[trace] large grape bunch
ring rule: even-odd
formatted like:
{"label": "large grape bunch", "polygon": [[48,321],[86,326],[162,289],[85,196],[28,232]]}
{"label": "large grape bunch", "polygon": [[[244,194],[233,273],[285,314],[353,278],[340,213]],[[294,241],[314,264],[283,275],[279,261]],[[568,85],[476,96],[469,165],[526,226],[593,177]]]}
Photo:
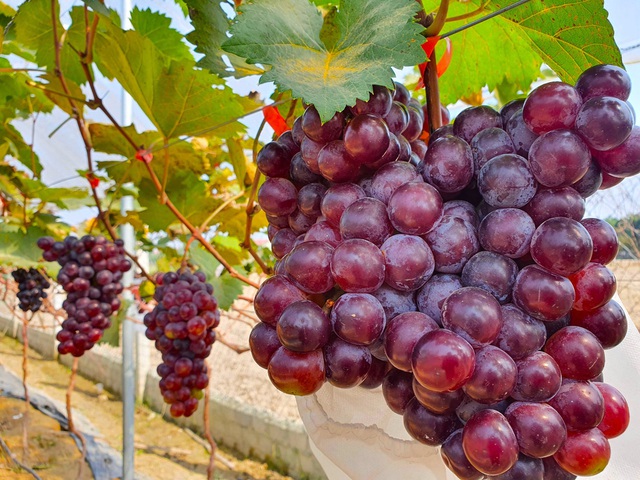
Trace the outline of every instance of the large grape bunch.
{"label": "large grape bunch", "polygon": [[185,271],[177,273],[170,272],[157,275],[157,287],[153,298],[158,302],[151,313],[145,314],[146,337],[155,342],[155,346],[162,353],[162,362],[157,368],[157,372],[161,378],[159,385],[164,401],[170,405],[170,413],[173,417],[190,416],[196,411],[198,404],[209,381],[206,359],[210,354],[216,335],[214,330],[220,322],[220,315],[212,285],[206,282],[205,275],[201,272],[192,273]]}
{"label": "large grape bunch", "polygon": [[109,241],[103,236],[86,235],[81,238],[69,236],[62,241],[55,241],[50,237],[39,238],[37,244],[43,251],[43,259],[47,261],[57,261],[61,268],[57,276],[57,280],[67,294],[62,306],[67,315],[56,337],[59,342],[58,349],[60,354],[71,354],[76,357],[82,356],[84,352],[90,349],[102,338],[104,330],[111,326],[110,318],[113,313],[118,311],[121,305],[119,297],[123,290],[122,275],[131,268],[131,262],[125,257],[122,240]]}
{"label": "large grape bunch", "polygon": [[269,221],[268,232],[276,262],[275,275],[263,283],[255,298],[255,310],[261,321],[249,336],[252,355],[280,391],[295,395],[311,395],[327,382],[339,388],[380,386],[388,406],[402,417],[410,436],[430,446],[440,446],[443,461],[459,478],[568,479],[603,471],[611,455],[608,439],[620,435],[628,427],[629,411],[621,392],[603,382],[604,350],[620,344],[628,328],[625,312],[613,299],[617,281],[606,265],[615,258],[619,244],[614,229],[601,219],[585,218],[585,198],[640,172],[640,131],[628,102],[630,80],[624,69],[600,64],[584,72],[575,86],[556,81],[536,88],[527,99],[512,101],[498,112],[487,106],[467,108],[451,123],[427,135],[423,109],[399,83],[393,91],[375,86],[368,102],[359,101],[322,124],[314,106],[309,106],[290,131],[264,147],[258,157],[258,169],[267,176],[257,198]]}
{"label": "large grape bunch", "polygon": [[50,283],[40,271],[34,268],[27,270],[20,268],[12,271],[12,276],[18,284],[18,290],[17,297],[19,301],[18,307],[25,312],[29,311],[36,312],[41,308],[43,299],[47,297],[47,293],[43,290],[50,288]]}

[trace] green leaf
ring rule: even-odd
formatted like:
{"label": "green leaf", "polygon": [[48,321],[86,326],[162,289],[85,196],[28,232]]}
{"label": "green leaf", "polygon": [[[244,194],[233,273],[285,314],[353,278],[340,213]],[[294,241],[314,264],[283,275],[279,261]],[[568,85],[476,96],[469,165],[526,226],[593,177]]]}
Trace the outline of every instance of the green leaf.
{"label": "green leaf", "polygon": [[[55,70],[55,48],[54,44],[51,0],[29,0],[21,4],[14,19],[16,41],[23,46],[35,52],[35,59],[37,64],[52,72]],[[83,84],[86,80],[82,68],[79,56],[74,52],[69,43],[65,42],[61,51],[61,67],[65,77],[79,84]],[[65,31],[59,19],[59,4],[55,2],[55,18],[58,40],[63,37]],[[84,42],[80,46],[79,51],[84,50]]]}
{"label": "green leaf", "polygon": [[421,35],[422,27],[413,21],[418,6],[414,0],[396,0],[392,2],[383,2],[376,0],[354,0],[342,3],[334,20],[340,32],[339,38],[333,48],[328,48],[320,39],[324,19],[318,9],[306,0],[257,0],[243,6],[231,31],[233,36],[222,46],[225,50],[243,57],[250,63],[270,65],[271,69],[262,76],[261,82],[273,81],[282,90],[292,90],[293,95],[315,105],[323,121],[330,119],[335,112],[355,103],[356,99],[367,99],[374,85],[393,87],[391,66],[400,68],[425,61],[425,55],[421,47],[424,39]]}
{"label": "green leaf", "polygon": [[[230,25],[230,20],[221,7],[221,3],[228,3],[214,0],[186,0],[190,18],[195,30],[187,35],[186,39],[197,47],[195,51],[204,55],[198,63],[199,66],[223,77],[232,76],[239,78],[244,76],[265,73],[262,68],[247,63],[240,57],[221,50],[221,44],[228,39],[227,35]],[[227,55],[231,68],[224,62],[223,55]]]}
{"label": "green leaf", "polygon": [[[45,85],[46,89],[43,93],[53,102],[66,113],[71,116],[73,115],[70,99],[65,94],[59,77],[52,73],[48,73],[40,77],[49,83]],[[78,105],[83,103],[77,100],[85,100],[85,96],[78,84],[66,78],[66,84],[71,96],[76,99],[75,104]]]}
{"label": "green leaf", "polygon": [[[601,0],[533,0],[499,16],[451,36],[453,55],[450,66],[440,83],[440,92],[443,103],[449,104],[479,91],[486,85],[492,90],[509,85],[509,90],[527,92],[532,84],[540,75],[540,68],[543,62],[553,68],[564,81],[574,83],[580,73],[592,65],[600,63],[621,64],[621,58],[613,39],[613,31],[607,19]],[[468,2],[450,2],[449,16],[460,15],[477,9],[483,0],[472,0]],[[487,5],[485,14],[510,4],[512,0],[493,0]],[[440,0],[424,0],[425,10],[430,11],[437,9]],[[452,30],[470,22],[466,20],[446,23],[446,30]],[[439,45],[439,58],[445,45]]]}
{"label": "green leaf", "polygon": [[[239,185],[243,190],[247,185],[246,177],[247,175],[247,159],[244,152],[241,139],[236,138],[232,138],[226,140],[227,147],[229,151],[229,156]],[[250,185],[252,180],[248,180],[248,184]]]}
{"label": "green leaf", "polygon": [[228,310],[232,305],[236,298],[242,293],[244,284],[240,281],[232,277],[225,271],[219,276],[215,272],[220,265],[215,258],[200,246],[192,246],[189,252],[192,262],[200,268],[205,274],[208,282],[212,284],[214,288],[214,295],[218,302],[219,307],[224,310]]}
{"label": "green leaf", "polygon": [[136,6],[131,12],[131,24],[138,33],[151,40],[159,50],[172,59],[186,59],[193,60],[193,57],[187,45],[182,40],[183,36],[177,31],[170,27],[171,19],[163,14],[158,12],[154,12],[149,9],[140,9]]}
{"label": "green leaf", "polygon": [[110,9],[108,8],[102,3],[98,0],[82,0],[83,2],[84,3],[94,11],[103,15],[109,17],[111,13]]}
{"label": "green leaf", "polygon": [[101,339],[98,343],[101,344],[107,344],[118,348],[120,344],[120,328],[126,317],[129,308],[133,302],[122,297],[120,308],[115,316],[111,317],[111,326],[105,330]]}
{"label": "green leaf", "polygon": [[4,223],[0,223],[0,264],[5,265],[10,265],[18,267],[30,267],[38,265],[42,260],[41,256],[42,252],[36,245],[36,240],[47,233],[37,227],[32,226],[25,231],[16,225],[11,225]]}
{"label": "green leaf", "polygon": [[38,156],[24,140],[21,134],[14,126],[9,123],[0,124],[0,143],[8,143],[9,147],[9,154],[21,163],[37,176],[39,176],[42,171],[42,166]]}
{"label": "green leaf", "polygon": [[12,17],[15,15],[16,11],[12,7],[8,5],[4,2],[0,1],[0,15],[2,15],[8,17]]}

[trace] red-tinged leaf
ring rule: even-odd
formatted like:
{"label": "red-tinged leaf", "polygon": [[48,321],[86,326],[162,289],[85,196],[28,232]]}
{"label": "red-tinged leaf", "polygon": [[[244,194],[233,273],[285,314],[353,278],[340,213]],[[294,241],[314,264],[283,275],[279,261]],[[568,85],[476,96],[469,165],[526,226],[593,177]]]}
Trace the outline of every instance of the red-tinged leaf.
{"label": "red-tinged leaf", "polygon": [[147,164],[149,164],[153,159],[153,153],[147,150],[141,149],[136,152],[135,157],[137,160],[142,161]]}
{"label": "red-tinged leaf", "polygon": [[[445,52],[438,62],[436,68],[438,77],[441,77],[446,71],[451,63],[452,53],[452,44],[449,38],[445,39],[446,48]],[[429,58],[436,45],[440,39],[439,37],[431,37],[421,46]],[[424,83],[423,80],[427,64],[426,62],[419,65],[421,76],[415,88],[417,90],[424,87]]]}
{"label": "red-tinged leaf", "polygon": [[285,132],[291,129],[287,124],[285,120],[280,113],[276,107],[272,106],[268,106],[263,109],[263,114],[265,119],[269,125],[275,132],[278,137]]}
{"label": "red-tinged leaf", "polygon": [[95,189],[99,186],[100,182],[100,181],[96,176],[91,173],[87,173],[86,177],[89,182],[90,186],[94,189]]}

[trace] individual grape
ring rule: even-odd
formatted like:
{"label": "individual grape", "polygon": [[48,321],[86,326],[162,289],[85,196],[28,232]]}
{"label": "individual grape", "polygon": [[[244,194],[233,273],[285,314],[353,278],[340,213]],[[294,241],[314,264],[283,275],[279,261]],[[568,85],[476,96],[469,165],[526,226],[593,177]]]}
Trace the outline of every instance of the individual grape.
{"label": "individual grape", "polygon": [[588,218],[581,221],[581,223],[588,232],[592,239],[593,247],[593,252],[590,261],[606,265],[615,259],[618,252],[619,245],[617,235],[615,229],[607,222],[603,220],[595,218]]}
{"label": "individual grape", "polygon": [[385,86],[374,85],[371,93],[367,101],[357,99],[355,105],[350,108],[354,115],[369,114],[383,117],[388,114],[394,99],[392,93]]}
{"label": "individual grape", "polygon": [[482,480],[485,476],[473,467],[465,455],[462,443],[462,439],[463,429],[458,429],[449,436],[442,445],[440,451],[441,457],[446,467],[456,475],[460,480]]}
{"label": "individual grape", "polygon": [[631,90],[631,81],[627,72],[622,68],[612,65],[596,65],[586,70],[581,74],[576,83],[576,89],[580,94],[585,102],[593,97],[604,96],[609,96],[618,98],[622,100],[627,100]]}
{"label": "individual grape", "polygon": [[416,398],[410,400],[405,409],[403,415],[403,421],[406,430],[413,438],[421,443],[431,446],[440,446],[460,425],[456,415],[439,415],[433,413],[420,404]]}
{"label": "individual grape", "polygon": [[604,401],[604,415],[602,420],[598,425],[598,429],[601,430],[607,439],[615,438],[624,433],[628,426],[630,421],[630,416],[628,404],[621,392],[614,387],[608,384],[600,382],[596,382],[592,384],[599,390],[603,397]]}
{"label": "individual grape", "polygon": [[289,220],[288,215],[278,216],[272,216],[268,214],[265,214],[266,217],[269,223],[269,225],[275,227],[279,229],[285,228],[289,228]]}
{"label": "individual grape", "polygon": [[460,336],[448,330],[441,329],[428,332],[415,345],[412,356],[412,371],[417,381],[425,387],[433,391],[440,392],[452,391],[461,387],[472,375],[475,365],[475,357],[473,349],[469,343]]}
{"label": "individual grape", "polygon": [[319,349],[311,352],[294,352],[289,350],[284,347],[280,347],[273,355],[268,365],[268,372],[270,380],[277,389],[285,393],[295,395],[309,395],[319,390],[325,382],[325,365],[322,350]]}
{"label": "individual grape", "polygon": [[268,142],[257,155],[257,167],[261,173],[268,177],[278,177],[287,178],[289,173],[292,157],[292,153],[284,146],[278,142]]}
{"label": "individual grape", "polygon": [[372,163],[378,160],[385,152],[389,146],[390,138],[390,132],[385,122],[380,118],[370,114],[362,114],[354,117],[347,126],[344,132],[344,146],[347,153],[354,159],[356,163],[363,164]]}
{"label": "individual grape", "polygon": [[604,349],[610,349],[620,344],[626,335],[628,324],[625,312],[621,306],[613,300],[610,301],[598,308],[592,310],[584,311],[573,310],[571,314],[571,325],[578,326],[588,330],[597,337]]}
{"label": "individual grape", "polygon": [[453,124],[448,124],[440,127],[431,133],[429,137],[429,146],[438,139],[447,136],[453,136],[454,134],[453,128]]}
{"label": "individual grape", "polygon": [[570,315],[568,314],[556,320],[552,321],[543,321],[547,334],[547,338],[550,338],[554,334],[563,328],[570,324]]}
{"label": "individual grape", "polygon": [[513,207],[518,208],[523,207],[535,196],[537,189],[537,182],[530,171],[528,163],[523,157],[515,154],[503,154],[495,157],[487,162],[479,171],[477,181],[479,191],[486,202],[491,206],[503,208]]}
{"label": "individual grape", "polygon": [[579,380],[589,380],[594,378],[602,372],[605,360],[604,351],[596,336],[584,328],[573,326],[567,326],[557,332],[547,340],[544,351],[555,359],[561,369],[563,377]]}
{"label": "individual grape", "polygon": [[465,395],[465,398],[457,408],[456,413],[461,422],[466,423],[477,413],[484,410],[491,409],[504,414],[511,401],[509,400],[504,400],[500,402],[488,405],[476,401]]}
{"label": "individual grape", "polygon": [[562,418],[566,426],[569,431],[586,430],[597,427],[603,419],[604,411],[604,400],[602,395],[593,383],[589,382],[564,382],[556,395],[549,401],[549,405],[555,409]]}
{"label": "individual grape", "polygon": [[350,183],[335,185],[331,187],[326,191],[321,203],[321,212],[328,222],[335,227],[340,227],[340,220],[345,209],[357,200],[365,197],[366,195],[363,189],[358,185]]}
{"label": "individual grape", "polygon": [[546,402],[555,396],[561,386],[562,380],[562,376],[560,368],[554,359],[548,354],[542,351],[538,351],[516,362],[518,371],[516,384],[511,395],[515,400],[529,402]]}
{"label": "individual grape", "polygon": [[457,408],[465,397],[464,391],[461,389],[455,390],[451,392],[435,392],[428,389],[423,386],[414,378],[413,381],[413,389],[415,397],[422,405],[433,413],[441,415],[455,414]]}
{"label": "individual grape", "polygon": [[291,229],[287,228],[283,228],[278,231],[274,236],[271,242],[271,246],[274,256],[278,259],[280,259],[287,255],[293,248],[295,243],[298,236]]}
{"label": "individual grape", "polygon": [[290,252],[286,259],[285,268],[287,274],[296,286],[306,293],[325,293],[332,289],[335,283],[331,271],[331,260],[334,249],[329,245],[323,242],[311,241],[299,244]]}
{"label": "individual grape", "polygon": [[549,457],[542,459],[544,469],[544,473],[543,480],[575,480],[576,476],[568,472],[558,465],[553,456]]}
{"label": "individual grape", "polygon": [[546,340],[546,331],[544,323],[529,316],[513,304],[501,305],[503,320],[502,328],[493,344],[503,350],[515,360],[520,360],[534,353],[542,348]]}
{"label": "individual grape", "polygon": [[530,150],[531,146],[538,137],[539,136],[528,129],[523,117],[523,111],[519,110],[509,119],[505,126],[505,130],[509,135],[514,145],[517,154],[527,158]]}
{"label": "individual grape", "polygon": [[260,322],[252,329],[249,339],[249,344],[253,359],[260,366],[266,369],[271,358],[281,345],[275,329],[267,324]]}
{"label": "individual grape", "polygon": [[523,256],[528,253],[531,241],[535,230],[535,226],[532,219],[523,211],[515,208],[506,208],[496,210],[486,215],[479,225],[478,232],[478,238],[482,246],[485,250],[504,255],[510,258],[518,258]]}
{"label": "individual grape", "polygon": [[314,303],[308,300],[305,300],[293,303],[286,308],[277,322],[277,334],[281,344],[290,350],[298,352],[311,352],[325,345],[329,339],[331,332],[331,323],[321,308]]}
{"label": "individual grape", "polygon": [[348,342],[357,345],[371,345],[379,339],[385,329],[386,321],[384,310],[379,301],[373,295],[358,293],[346,293],[339,298],[334,305],[331,312],[331,323],[334,331],[339,337]]}
{"label": "individual grape", "polygon": [[427,145],[424,141],[418,139],[410,143],[411,144],[412,152],[416,154],[419,158],[421,163],[424,159],[427,151],[428,150]]}
{"label": "individual grape", "polygon": [[379,247],[389,237],[393,234],[393,227],[387,214],[387,209],[382,201],[372,198],[366,197],[355,201],[344,210],[340,220],[340,232],[344,240],[356,238],[367,240]]}
{"label": "individual grape", "polygon": [[371,366],[363,382],[358,386],[366,389],[374,389],[381,386],[384,379],[388,371],[392,368],[388,362],[379,359],[372,355],[372,361]]}
{"label": "individual grape", "polygon": [[522,269],[517,276],[513,291],[513,301],[520,308],[533,317],[546,322],[559,319],[567,314],[571,310],[575,296],[574,288],[568,279],[539,267],[535,265],[531,265]]}
{"label": "individual grape", "polygon": [[480,247],[475,231],[472,225],[459,218],[450,216],[442,216],[440,220],[424,237],[432,251],[435,262],[435,270],[440,273],[460,273],[469,259],[479,251]]}
{"label": "individual grape", "polygon": [[298,192],[298,207],[299,211],[308,216],[315,217],[319,216],[321,213],[320,205],[323,197],[327,189],[325,186],[319,183],[313,183],[303,186]]}
{"label": "individual grape", "polygon": [[560,129],[572,129],[582,103],[582,100],[577,90],[573,86],[557,81],[541,85],[532,91],[525,101],[523,108],[523,118],[528,128],[537,135]]}
{"label": "individual grape", "polygon": [[621,183],[624,179],[624,178],[619,177],[615,177],[603,171],[602,170],[603,181],[599,189],[600,190],[605,190],[617,185]]}
{"label": "individual grape", "polygon": [[277,140],[277,142],[288,150],[289,150],[291,156],[292,156],[300,152],[300,146],[298,142],[294,139],[292,131],[288,130],[280,135]]}
{"label": "individual grape", "polygon": [[413,182],[404,185],[398,188],[389,199],[388,208],[389,219],[392,225],[400,232],[411,235],[423,235],[430,231],[442,216],[443,204],[442,199],[435,188],[425,183]]}
{"label": "individual grape", "polygon": [[335,140],[326,144],[320,151],[317,157],[318,168],[321,175],[328,180],[335,183],[352,182],[358,179],[360,169],[360,165],[350,156],[345,147],[345,143],[341,140]]}
{"label": "individual grape", "polygon": [[522,98],[516,99],[511,101],[507,103],[501,108],[500,113],[503,123],[503,125],[506,125],[513,115],[523,108],[526,99]]}
{"label": "individual grape", "polygon": [[397,414],[402,415],[410,401],[414,398],[412,383],[413,377],[411,373],[406,372],[393,368],[384,377],[382,385],[382,391],[385,401],[391,410]]}
{"label": "individual grape", "polygon": [[396,137],[400,147],[400,151],[398,155],[397,161],[402,162],[410,162],[412,153],[411,145],[404,136],[401,135]]}
{"label": "individual grape", "polygon": [[599,429],[595,428],[590,430],[578,432],[570,432],[565,442],[558,452],[554,456],[555,461],[565,470],[573,474],[581,476],[590,476],[595,475],[603,471],[606,467],[609,461],[611,453],[609,442]]}
{"label": "individual grape", "polygon": [[379,248],[369,241],[357,238],[343,241],[334,251],[331,261],[331,272],[336,282],[344,291],[352,293],[370,293],[375,291],[383,284],[385,277],[385,259]]}
{"label": "individual grape", "polygon": [[298,116],[295,120],[292,126],[291,132],[294,143],[300,146],[304,139],[307,138],[302,129],[302,118]]}
{"label": "individual grape", "polygon": [[433,253],[426,242],[419,237],[398,234],[391,236],[382,245],[380,249],[384,257],[385,267],[385,283],[398,290],[405,291],[415,291],[422,287],[432,275],[436,264]]}
{"label": "individual grape", "polygon": [[476,469],[485,474],[495,476],[506,472],[516,464],[518,457],[518,446],[515,434],[504,415],[494,410],[488,409],[477,413],[464,426],[462,437],[463,449],[469,461]]}
{"label": "individual grape", "polygon": [[585,211],[585,201],[572,187],[561,187],[551,189],[541,188],[533,198],[523,209],[532,219],[537,227],[550,218],[562,217],[569,218],[579,222],[582,218]]}
{"label": "individual grape", "polygon": [[412,354],[416,344],[426,333],[439,328],[438,324],[426,314],[419,312],[405,312],[396,316],[388,322],[384,337],[384,351],[389,362],[396,368],[403,371],[412,372]]}
{"label": "individual grape", "polygon": [[262,185],[258,193],[258,202],[263,210],[268,214],[273,216],[288,215],[295,211],[297,203],[297,189],[289,180],[282,178],[268,178]]}
{"label": "individual grape", "polygon": [[371,183],[371,196],[387,204],[393,193],[402,185],[413,182],[420,181],[420,176],[414,166],[406,162],[392,162],[382,167],[373,175]]}
{"label": "individual grape", "polygon": [[518,460],[513,467],[503,474],[493,477],[496,480],[520,480],[524,479],[531,480],[544,480],[543,476],[544,474],[544,466],[542,460],[529,457],[521,453],[518,457]]}
{"label": "individual grape", "polygon": [[518,271],[516,263],[511,259],[506,256],[486,251],[482,251],[477,253],[469,259],[463,268],[460,281],[464,287],[477,287],[486,291],[492,295],[501,303],[506,303],[511,297],[511,293]]}
{"label": "individual grape", "polygon": [[306,136],[319,143],[327,143],[340,138],[345,122],[342,112],[336,112],[332,118],[323,123],[320,118],[319,114],[314,106],[308,106],[302,116],[301,126]]}
{"label": "individual grape", "polygon": [[441,324],[441,311],[443,304],[447,297],[458,289],[462,288],[462,284],[458,276],[445,274],[436,274],[430,278],[427,282],[418,292],[416,296],[416,302],[419,311],[428,315],[438,323]]}
{"label": "individual grape", "polygon": [[391,106],[388,113],[383,117],[391,133],[399,136],[406,129],[409,123],[409,112],[407,107],[402,103],[398,101],[394,101]]}
{"label": "individual grape", "polygon": [[263,282],[254,299],[254,309],[259,319],[263,322],[275,328],[278,320],[286,308],[291,304],[305,299],[305,295],[290,281],[283,275],[276,275]]}
{"label": "individual grape", "polygon": [[548,219],[538,227],[532,237],[530,250],[533,258],[538,265],[560,275],[567,276],[574,274],[586,266],[593,253],[593,244],[588,232],[581,224],[574,220],[561,217]]}
{"label": "individual grape", "polygon": [[402,292],[391,287],[385,284],[383,284],[379,289],[371,294],[376,297],[383,307],[387,321],[402,313],[410,311],[417,311],[417,307],[414,298],[413,292]]}
{"label": "individual grape", "polygon": [[588,169],[584,176],[579,180],[571,185],[571,188],[578,192],[581,197],[586,199],[596,193],[602,184],[603,178],[601,169],[597,161],[592,159]]}
{"label": "individual grape", "polygon": [[356,345],[347,342],[335,336],[323,349],[324,355],[327,381],[334,386],[341,388],[351,388],[356,386],[363,382],[367,375],[371,366],[372,360],[372,354],[366,346]]}
{"label": "individual grape", "polygon": [[481,289],[474,287],[465,287],[451,294],[445,301],[442,308],[442,320],[443,326],[461,336],[475,348],[479,348],[491,344],[496,338],[501,329],[503,321],[499,302],[492,295]]}
{"label": "individual grape", "polygon": [[421,107],[416,108],[415,109],[413,105],[409,104],[407,109],[409,117],[409,121],[405,129],[402,134],[410,143],[418,139],[422,133],[423,129],[424,119]]}
{"label": "individual grape", "polygon": [[[48,294],[44,290],[50,287],[50,283],[40,271],[32,267],[27,270],[20,268],[11,272],[12,277],[18,285],[18,292],[16,295],[19,301],[18,306],[24,312],[30,311],[35,312],[41,308],[43,299],[47,298]],[[46,248],[50,248],[53,239],[49,237],[43,237],[38,245],[41,249]]]}
{"label": "individual grape", "polygon": [[631,110],[625,101],[612,97],[592,97],[583,104],[576,119],[575,130],[592,149],[599,150],[610,150],[620,145],[629,137],[635,121]]}
{"label": "individual grape", "polygon": [[511,139],[508,134],[503,129],[494,127],[483,130],[476,135],[471,142],[470,147],[471,147],[474,160],[474,169],[477,173],[490,159],[503,154],[515,154],[515,148]]}
{"label": "individual grape", "polygon": [[632,176],[640,173],[640,126],[634,126],[628,138],[620,145],[607,151],[594,151],[594,156],[603,171],[603,182],[601,189],[609,188],[618,183],[613,179],[609,179],[606,174],[613,177],[624,178]]}
{"label": "individual grape", "polygon": [[402,84],[398,82],[394,82],[395,89],[393,95],[393,100],[401,103],[406,105],[412,97],[408,89]]}
{"label": "individual grape", "polygon": [[321,173],[318,164],[318,156],[320,151],[326,144],[324,143],[316,142],[305,136],[300,147],[300,153],[304,162],[310,171],[318,175]]}
{"label": "individual grape", "polygon": [[447,136],[434,141],[430,146],[420,166],[422,175],[426,182],[436,187],[438,191],[452,193],[461,191],[471,182],[474,172],[474,163],[472,150],[468,144],[463,140],[454,136]]}
{"label": "individual grape", "polygon": [[567,430],[563,418],[554,408],[545,403],[515,402],[510,405],[504,413],[516,436],[520,450],[523,454],[536,458],[543,458],[551,456],[556,453],[563,443],[567,434]]}
{"label": "individual grape", "polygon": [[591,154],[589,148],[578,135],[569,130],[555,130],[544,134],[534,141],[530,148],[528,157],[531,171],[540,184],[547,187],[559,187],[571,185],[582,178],[588,170],[591,160]]}
{"label": "individual grape", "polygon": [[462,200],[451,200],[453,201],[448,201],[443,204],[443,216],[447,215],[463,219],[473,226],[476,230],[479,224],[479,219],[474,206],[469,202]]}
{"label": "individual grape", "polygon": [[486,404],[491,404],[499,402],[507,398],[515,386],[517,370],[515,363],[507,353],[496,347],[492,346],[487,346],[476,350],[475,367],[473,374],[462,388],[469,397],[478,402]]}
{"label": "individual grape", "polygon": [[304,242],[313,241],[319,241],[324,242],[335,248],[337,246],[341,243],[342,239],[339,230],[325,221],[319,221],[312,226],[306,233],[304,237]]}
{"label": "individual grape", "polygon": [[297,153],[292,157],[289,173],[290,181],[298,188],[311,183],[318,183],[324,180],[322,176],[311,171],[303,159],[301,153]]}
{"label": "individual grape", "polygon": [[454,119],[453,128],[454,134],[469,144],[477,133],[485,129],[495,127],[502,128],[502,120],[499,113],[487,106],[482,105],[475,107],[471,107],[464,110]]}
{"label": "individual grape", "polygon": [[589,263],[582,269],[571,276],[570,279],[574,287],[575,293],[574,310],[583,311],[589,311],[602,306],[612,298],[616,290],[616,279],[612,271],[603,265],[596,263]]}

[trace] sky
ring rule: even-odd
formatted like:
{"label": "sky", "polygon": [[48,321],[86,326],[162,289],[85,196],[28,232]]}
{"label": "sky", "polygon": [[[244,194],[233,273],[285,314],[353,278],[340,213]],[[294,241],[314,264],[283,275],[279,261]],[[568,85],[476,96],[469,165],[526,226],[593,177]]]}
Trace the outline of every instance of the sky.
{"label": "sky", "polygon": [[[85,181],[74,172],[78,169],[86,169],[86,159],[76,124],[67,121],[52,137],[48,137],[63,121],[66,115],[60,113],[40,116],[36,124],[34,139],[35,148],[44,166],[43,179],[48,185],[65,186],[84,185]],[[640,118],[640,46],[640,32],[637,26],[637,20],[640,16],[640,1],[620,0],[605,0],[605,6],[609,12],[609,18],[615,28],[615,37],[624,54],[624,59],[633,62],[625,65],[635,86],[629,99]],[[640,179],[634,178],[625,181],[610,191],[599,192],[587,201],[587,216],[607,217],[612,216],[620,218],[632,213],[640,213],[640,207],[636,199],[640,193]],[[172,19],[172,26],[183,33],[192,31],[191,25],[173,0],[131,0],[134,6],[162,11]],[[104,92],[104,100],[110,111],[118,113],[117,118],[121,118],[122,96],[120,86],[101,78],[97,83],[98,91]],[[272,91],[274,86],[269,84],[259,85],[256,76],[238,80],[229,78],[229,85],[239,94],[244,95],[256,90],[266,99]],[[152,127],[141,111],[134,106],[133,119],[138,131]],[[67,221],[76,223],[95,214],[89,208],[63,217]],[[242,120],[248,127],[249,133],[254,133],[262,119],[261,114],[255,114]],[[28,121],[17,126],[24,136],[27,142],[31,141],[32,122]],[[65,12],[81,1],[60,0],[61,11]],[[100,112],[93,111],[90,117],[94,122],[109,122]],[[113,8],[123,5],[121,0],[107,1],[107,5]],[[22,2],[18,0],[4,1],[15,8]],[[97,160],[107,159],[106,155],[98,153],[93,156]],[[268,138],[271,132],[265,131],[263,138]],[[456,114],[458,109],[454,108],[452,113]],[[446,74],[441,80],[446,81]]]}

